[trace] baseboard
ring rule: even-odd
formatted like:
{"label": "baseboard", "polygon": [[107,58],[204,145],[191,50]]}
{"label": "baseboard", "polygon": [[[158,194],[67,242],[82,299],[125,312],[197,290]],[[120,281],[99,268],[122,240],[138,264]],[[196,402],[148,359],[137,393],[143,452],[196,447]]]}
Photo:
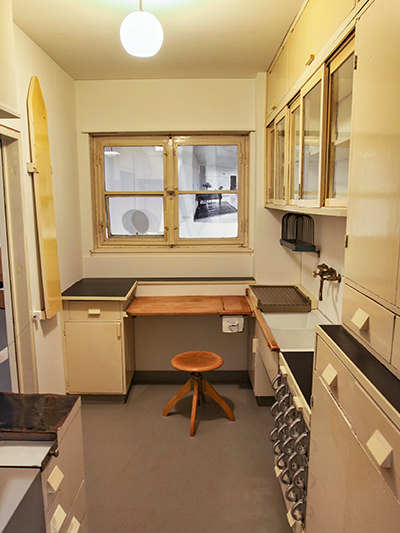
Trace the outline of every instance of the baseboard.
{"label": "baseboard", "polygon": [[[181,372],[172,370],[173,371],[136,371],[134,375],[133,382],[135,384],[151,384],[160,383],[183,384],[189,377],[188,373]],[[228,383],[245,385],[251,387],[247,371],[219,371],[210,371],[204,374],[205,378],[212,383]]]}

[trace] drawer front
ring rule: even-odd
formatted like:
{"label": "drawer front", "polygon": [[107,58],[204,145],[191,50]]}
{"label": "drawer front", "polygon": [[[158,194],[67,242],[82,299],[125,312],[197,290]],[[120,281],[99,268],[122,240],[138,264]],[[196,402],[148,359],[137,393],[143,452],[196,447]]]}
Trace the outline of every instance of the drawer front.
{"label": "drawer front", "polygon": [[121,303],[117,301],[66,301],[64,304],[64,320],[89,320],[93,321],[100,320],[117,320],[121,318]]}
{"label": "drawer front", "polygon": [[256,324],[255,331],[258,342],[258,350],[268,375],[271,382],[274,379],[278,372],[278,362],[279,352],[270,350],[260,327],[257,322]]}
{"label": "drawer front", "polygon": [[386,360],[390,362],[391,357],[392,341],[395,315],[374,301],[346,285],[345,284],[343,292],[343,310],[342,319],[344,324],[360,339],[377,352]]}
{"label": "drawer front", "polygon": [[396,369],[400,370],[400,317],[396,315],[395,320],[395,325],[393,341],[393,345],[391,363]]}
{"label": "drawer front", "polygon": [[42,483],[44,506],[46,520],[46,524],[49,524],[54,513],[59,504],[67,515],[68,514],[84,478],[84,469],[82,439],[81,417],[79,411],[75,416],[63,438],[59,445],[59,453],[58,457],[52,457],[46,466],[42,473]]}
{"label": "drawer front", "polygon": [[349,409],[349,416],[353,430],[364,448],[397,498],[400,499],[400,431],[382,411],[372,398],[367,394],[357,382],[355,382],[353,399]]}
{"label": "drawer front", "polygon": [[86,490],[85,481],[83,481],[70,511],[64,522],[63,526],[60,533],[84,533],[83,524],[86,517],[87,506],[86,505]]}
{"label": "drawer front", "polygon": [[352,375],[336,356],[327,344],[317,335],[317,347],[315,361],[315,369],[324,384],[340,405],[347,416],[353,400],[355,381]]}

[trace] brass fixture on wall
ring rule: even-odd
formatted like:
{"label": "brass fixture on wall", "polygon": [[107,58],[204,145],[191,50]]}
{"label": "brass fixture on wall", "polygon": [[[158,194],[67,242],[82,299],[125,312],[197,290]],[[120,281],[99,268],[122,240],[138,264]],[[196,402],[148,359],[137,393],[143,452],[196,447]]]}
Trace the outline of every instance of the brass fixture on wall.
{"label": "brass fixture on wall", "polygon": [[319,301],[322,301],[323,297],[322,298],[323,290],[323,281],[336,281],[341,282],[341,275],[337,273],[335,269],[323,263],[317,266],[317,270],[312,273],[314,278],[318,276],[320,277],[319,297]]}

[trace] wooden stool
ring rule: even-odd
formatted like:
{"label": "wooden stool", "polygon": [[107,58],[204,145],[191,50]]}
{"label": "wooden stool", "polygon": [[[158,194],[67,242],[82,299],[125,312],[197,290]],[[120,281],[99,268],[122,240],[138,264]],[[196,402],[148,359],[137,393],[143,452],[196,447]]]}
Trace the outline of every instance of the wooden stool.
{"label": "wooden stool", "polygon": [[217,403],[221,406],[231,421],[235,420],[232,410],[222,398],[202,375],[201,372],[204,372],[216,369],[222,366],[224,361],[220,356],[212,352],[200,351],[190,351],[178,354],[172,358],[171,364],[175,369],[191,372],[191,377],[167,404],[163,412],[163,416],[167,416],[171,408],[184,396],[193,390],[193,395],[190,426],[190,436],[194,436],[195,430],[195,421],[197,408],[197,404],[200,399],[205,403],[205,397],[204,393],[206,393]]}

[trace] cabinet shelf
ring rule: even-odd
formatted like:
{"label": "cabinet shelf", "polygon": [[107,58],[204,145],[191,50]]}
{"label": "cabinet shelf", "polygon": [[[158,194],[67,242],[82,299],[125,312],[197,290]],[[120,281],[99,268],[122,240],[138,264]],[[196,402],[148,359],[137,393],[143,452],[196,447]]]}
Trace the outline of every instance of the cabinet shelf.
{"label": "cabinet shelf", "polygon": [[290,249],[295,252],[308,252],[315,253],[319,256],[321,251],[317,249],[316,246],[299,240],[295,241],[290,240],[280,239],[280,243],[281,245]]}

